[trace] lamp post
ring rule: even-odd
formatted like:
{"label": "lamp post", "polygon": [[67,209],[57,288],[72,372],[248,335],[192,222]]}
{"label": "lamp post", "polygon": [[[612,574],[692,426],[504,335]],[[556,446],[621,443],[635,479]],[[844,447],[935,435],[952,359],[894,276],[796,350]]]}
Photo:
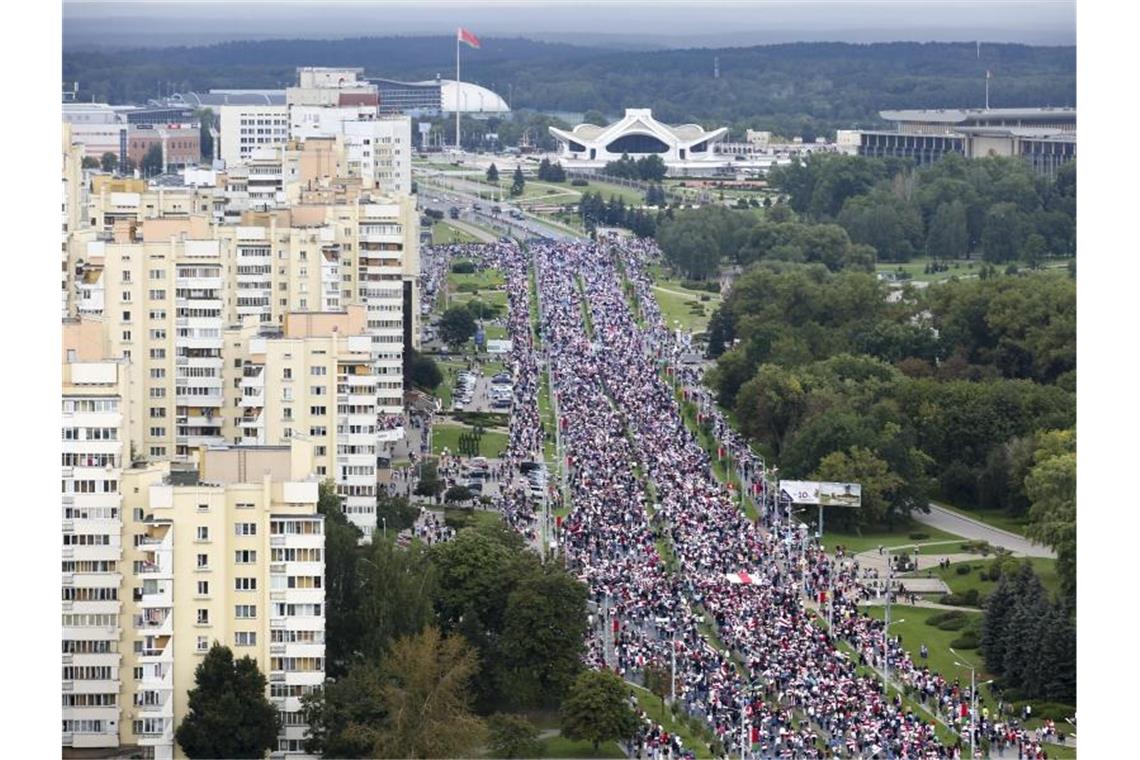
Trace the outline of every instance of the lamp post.
{"label": "lamp post", "polygon": [[[970,748],[971,758],[973,758],[975,753],[976,713],[977,688],[980,684],[976,684],[976,669],[974,665],[960,662],[955,660],[955,665],[962,668],[968,668],[971,673],[971,696],[970,719]],[[952,647],[948,650],[956,657],[962,657]],[[992,683],[993,678],[983,683]]]}
{"label": "lamp post", "polygon": [[[885,692],[889,681],[888,637],[888,629],[892,622],[890,621],[886,621],[884,625],[884,639],[883,643],[884,653],[884,690]],[[892,623],[899,624],[904,623],[906,619],[899,619]]]}

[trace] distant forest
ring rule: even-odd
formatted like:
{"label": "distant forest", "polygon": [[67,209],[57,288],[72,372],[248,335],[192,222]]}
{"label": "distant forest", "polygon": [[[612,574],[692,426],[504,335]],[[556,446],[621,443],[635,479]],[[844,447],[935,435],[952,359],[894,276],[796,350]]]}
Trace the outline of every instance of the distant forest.
{"label": "distant forest", "polygon": [[[485,39],[482,50],[464,50],[463,79],[491,87],[505,97],[511,90],[513,108],[620,115],[625,107],[651,107],[662,120],[732,127],[734,135],[741,136],[745,128],[768,129],[785,136],[825,135],[837,129],[879,125],[878,110],[893,108],[982,107],[985,72],[991,70],[991,107],[1076,105],[1076,47],[1037,47],[1009,44],[983,44],[979,55],[974,43],[798,43],[741,48],[652,51],[615,51],[513,38]],[[235,88],[278,88],[294,82],[296,66],[362,66],[369,76],[415,79],[453,76],[455,43],[452,37],[391,37],[338,40],[282,40],[231,42],[208,46],[63,53],[63,81],[80,83],[80,99],[118,103],[141,102],[162,92]],[[714,58],[719,58],[720,78],[713,77]]]}

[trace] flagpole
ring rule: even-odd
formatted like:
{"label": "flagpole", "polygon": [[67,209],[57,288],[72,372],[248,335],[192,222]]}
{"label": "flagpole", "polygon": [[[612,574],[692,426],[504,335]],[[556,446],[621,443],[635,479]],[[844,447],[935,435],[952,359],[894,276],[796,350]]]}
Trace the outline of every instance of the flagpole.
{"label": "flagpole", "polygon": [[455,34],[455,149],[459,151],[459,120],[459,96],[463,88],[459,84],[459,34],[457,31]]}

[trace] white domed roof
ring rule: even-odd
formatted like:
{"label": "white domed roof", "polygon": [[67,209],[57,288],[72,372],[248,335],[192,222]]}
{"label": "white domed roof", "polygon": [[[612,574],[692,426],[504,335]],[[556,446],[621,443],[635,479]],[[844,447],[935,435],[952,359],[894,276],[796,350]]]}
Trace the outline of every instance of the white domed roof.
{"label": "white domed roof", "polygon": [[461,111],[467,113],[490,112],[509,112],[510,108],[503,98],[489,89],[467,82],[462,81],[458,99],[455,80],[441,80],[441,109],[446,112],[454,112],[458,101]]}

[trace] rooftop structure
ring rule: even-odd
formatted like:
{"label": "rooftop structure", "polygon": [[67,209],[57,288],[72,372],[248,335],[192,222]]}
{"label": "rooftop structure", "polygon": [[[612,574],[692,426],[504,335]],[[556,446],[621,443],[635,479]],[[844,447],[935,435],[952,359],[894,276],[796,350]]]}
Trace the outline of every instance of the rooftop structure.
{"label": "rooftop structure", "polygon": [[633,157],[659,155],[667,164],[674,163],[684,164],[716,159],[712,145],[726,136],[728,129],[724,127],[709,131],[697,124],[669,125],[654,119],[650,109],[626,109],[624,118],[605,127],[587,123],[577,125],[570,131],[549,127],[550,133],[559,141],[561,159],[571,162],[606,162],[620,159],[624,153]]}

